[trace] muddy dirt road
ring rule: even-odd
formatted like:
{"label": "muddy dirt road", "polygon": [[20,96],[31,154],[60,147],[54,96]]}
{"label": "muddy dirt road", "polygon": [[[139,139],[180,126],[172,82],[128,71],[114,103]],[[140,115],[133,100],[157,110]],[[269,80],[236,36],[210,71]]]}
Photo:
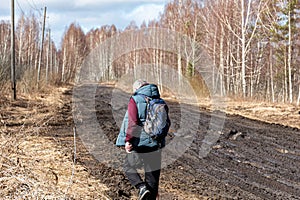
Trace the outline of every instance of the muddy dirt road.
{"label": "muddy dirt road", "polygon": [[[277,199],[300,199],[300,133],[299,129],[275,124],[271,124],[249,119],[236,115],[226,115],[225,123],[223,128],[216,143],[211,145],[211,150],[208,155],[202,158],[199,155],[200,148],[206,135],[213,130],[209,130],[209,126],[212,114],[203,108],[196,108],[191,106],[189,111],[193,117],[193,112],[200,113],[199,125],[192,143],[186,152],[176,161],[162,170],[160,190],[160,195],[161,199]],[[123,172],[111,167],[106,166],[102,163],[97,162],[97,159],[90,161],[85,161],[83,156],[79,156],[77,161],[91,169],[92,175],[96,177],[111,189],[106,193],[112,199],[130,199],[136,193],[124,178]],[[111,101],[115,92],[112,87],[102,86],[98,86],[96,93],[96,112],[100,127],[108,138],[112,141],[116,139],[118,131],[118,122],[114,121],[114,115]],[[175,133],[180,127],[180,123],[181,115],[179,102],[168,101],[172,123],[172,129]],[[129,94],[118,91],[125,100],[129,98]],[[174,136],[171,133],[167,140],[171,141]],[[88,91],[88,85],[79,89]],[[121,117],[125,111],[124,108],[119,111]]]}
{"label": "muddy dirt road", "polygon": [[[27,194],[37,191],[40,196],[51,195],[58,198],[62,194],[68,199],[121,199],[125,200],[136,199],[137,191],[132,188],[122,172],[122,162],[124,155],[124,151],[115,147],[113,144],[118,134],[120,122],[125,112],[127,103],[130,95],[111,86],[102,85],[92,88],[88,85],[80,87],[76,90],[67,89],[60,95],[60,99],[52,98],[55,102],[59,101],[59,107],[55,107],[36,103],[36,109],[31,108],[28,102],[20,100],[13,111],[1,112],[1,121],[6,127],[2,134],[3,138],[18,130],[26,129],[26,133],[34,134],[34,141],[26,137],[26,142],[21,141],[14,155],[9,154],[13,168],[1,167],[6,171],[0,185],[2,189],[10,190],[6,193],[11,197],[17,197],[19,193],[12,194],[12,188]],[[162,169],[160,188],[160,200],[202,199],[300,199],[300,129],[253,120],[237,115],[225,115],[225,121],[222,131],[214,132],[210,127],[212,116],[216,119],[224,113],[219,112],[213,114],[204,108],[187,105],[182,105],[176,101],[167,99],[170,110],[170,115],[172,122],[171,132],[167,139],[168,143],[181,138],[176,133],[180,129],[182,118],[187,117],[187,121],[194,116],[198,116],[197,126],[192,130],[194,133],[186,152],[174,162]],[[207,156],[201,156],[201,148],[204,144],[206,136],[211,133],[218,134],[218,140],[210,145],[210,150]],[[89,135],[90,139],[95,141],[97,151],[90,153],[88,145],[84,141],[84,133],[95,131],[95,135]],[[35,180],[34,184],[26,183],[10,178],[7,173],[11,173],[12,169],[17,169],[14,176],[21,176],[27,181],[25,173],[30,175],[30,180]],[[84,106],[87,101],[94,102],[94,107],[85,107],[79,113],[72,103],[72,97],[79,100]],[[43,151],[47,158],[55,146],[60,147],[54,151],[64,156],[55,157],[51,158],[51,167],[42,167],[49,164],[42,156]],[[103,144],[95,140],[101,128],[102,134],[110,140],[109,148],[102,148]],[[77,127],[76,157],[74,155],[73,127]],[[69,181],[72,169],[72,162],[76,158],[73,180]],[[97,126],[95,130],[93,124],[88,124],[96,116]],[[55,175],[52,182],[42,175]],[[182,115],[181,108],[187,109],[190,115]],[[29,144],[33,144],[35,142],[34,151],[30,152]],[[22,117],[21,112],[30,113],[27,118]],[[76,96],[78,91],[83,91],[83,96]],[[91,93],[95,93],[94,98],[88,98]],[[74,121],[73,114],[77,118],[81,118]],[[118,100],[124,104],[117,105]],[[42,126],[37,124],[41,120]],[[117,153],[110,150],[117,149]],[[16,180],[20,187],[16,187]],[[109,157],[100,157],[105,154]],[[59,190],[58,196],[54,193]],[[35,155],[39,157],[32,160]],[[182,138],[183,142],[188,138]],[[29,120],[25,124],[24,120]],[[65,172],[61,172],[62,167]],[[83,125],[84,129],[79,128]],[[49,193],[45,194],[46,189]]]}

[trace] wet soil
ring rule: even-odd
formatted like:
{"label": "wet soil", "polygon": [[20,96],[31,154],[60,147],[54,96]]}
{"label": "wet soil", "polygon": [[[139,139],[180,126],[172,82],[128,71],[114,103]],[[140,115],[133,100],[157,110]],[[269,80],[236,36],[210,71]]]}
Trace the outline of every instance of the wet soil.
{"label": "wet soil", "polygon": [[[299,129],[277,124],[272,124],[235,115],[225,114],[225,123],[223,129],[217,133],[219,137],[215,144],[211,144],[211,149],[207,156],[203,157],[199,156],[204,140],[205,136],[211,131],[209,125],[213,114],[204,108],[199,108],[190,106],[190,112],[192,117],[194,111],[200,115],[198,129],[189,148],[180,158],[170,165],[162,169],[160,189],[160,198],[163,199],[300,199],[300,133]],[[106,194],[112,199],[128,199],[136,194],[134,190],[129,184],[121,171],[98,164],[96,160],[92,162],[86,162],[79,157],[79,162],[92,169],[92,175],[98,177],[100,181],[109,186],[109,192]],[[106,86],[98,86],[96,93],[96,110],[101,128],[112,142],[116,139],[118,132],[117,122],[114,121],[111,102],[113,88]],[[180,111],[180,103],[173,101],[167,100],[170,110],[170,115],[172,122],[171,130],[175,133],[180,127],[181,114]],[[129,98],[129,94],[119,94],[125,98]],[[170,134],[168,139],[171,140],[174,135]],[[82,89],[89,91],[84,86]]]}
{"label": "wet soil", "polygon": [[[277,123],[269,123],[232,114],[225,114],[220,111],[220,115],[216,114],[205,108],[187,105],[191,118],[194,114],[201,116],[191,143],[186,152],[173,163],[162,169],[159,194],[161,200],[190,199],[300,199],[300,133],[299,129]],[[121,169],[124,153],[122,149],[119,150],[118,160],[114,166],[105,163],[87,149],[86,144],[82,141],[78,130],[76,153],[76,165],[80,165],[86,173],[86,179],[95,178],[101,185],[105,185],[108,189],[100,190],[102,197],[96,195],[82,194],[76,196],[86,196],[86,199],[124,199],[135,199],[137,191],[130,185]],[[70,89],[63,92],[60,107],[55,108],[54,117],[48,117],[45,121],[47,131],[40,130],[38,136],[58,141],[72,160],[74,142],[73,137],[73,128],[77,126],[78,122],[74,124],[73,118],[74,110],[72,106],[72,97],[74,90]],[[130,94],[120,90],[116,90],[110,85],[100,85],[96,87],[95,98],[95,112],[99,126],[107,138],[114,144],[119,130],[120,119],[124,115],[126,108],[121,105],[117,113],[112,106],[112,100],[115,94],[127,103]],[[171,131],[167,139],[168,143],[177,137],[176,133],[181,127],[182,114],[180,110],[182,106],[178,101],[166,98],[169,107],[172,124]],[[210,152],[205,156],[200,156],[205,140],[205,136],[212,133],[218,136],[216,142],[210,144]],[[213,115],[215,119],[225,116],[225,122],[221,131],[211,130],[210,124]],[[87,85],[76,88],[80,91],[93,92],[91,86]],[[11,123],[6,123],[9,127],[20,126],[11,121]],[[81,101],[92,101],[88,97],[81,97]],[[78,199],[69,193],[69,199]],[[84,120],[89,120],[89,116],[82,116]],[[86,127],[88,132],[89,126]],[[74,178],[76,183],[76,175]]]}

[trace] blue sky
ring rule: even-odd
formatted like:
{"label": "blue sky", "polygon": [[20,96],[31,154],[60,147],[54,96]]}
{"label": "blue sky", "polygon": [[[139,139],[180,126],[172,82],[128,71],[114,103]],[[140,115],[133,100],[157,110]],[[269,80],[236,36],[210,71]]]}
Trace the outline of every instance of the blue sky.
{"label": "blue sky", "polygon": [[[85,32],[89,31],[90,29],[100,27],[103,25],[109,25],[114,24],[119,29],[124,29],[133,19],[139,26],[144,20],[147,22],[152,19],[158,19],[159,13],[163,12],[165,5],[171,0],[15,0],[15,5],[16,21],[23,11],[26,14],[33,12],[40,18],[42,23],[43,8],[47,6],[47,15],[46,28],[51,28],[52,38],[56,44],[59,44],[65,30],[72,22],[75,22],[81,26]],[[0,20],[10,21],[10,13],[11,1],[7,0],[2,0],[0,7]]]}

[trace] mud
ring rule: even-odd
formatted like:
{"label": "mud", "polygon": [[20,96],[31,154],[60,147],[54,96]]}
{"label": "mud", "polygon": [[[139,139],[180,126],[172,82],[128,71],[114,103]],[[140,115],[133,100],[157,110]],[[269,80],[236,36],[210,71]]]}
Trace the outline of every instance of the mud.
{"label": "mud", "polygon": [[[300,129],[273,123],[266,123],[262,121],[250,119],[237,115],[225,114],[225,122],[222,131],[215,132],[218,136],[218,140],[210,146],[211,148],[207,156],[201,156],[201,148],[204,144],[204,137],[212,132],[209,125],[213,115],[219,115],[203,108],[186,105],[191,115],[200,114],[199,123],[191,144],[187,151],[173,163],[162,169],[159,194],[161,200],[190,199],[300,199]],[[135,199],[137,192],[129,183],[121,170],[122,166],[123,150],[119,150],[116,161],[110,160],[106,164],[88,151],[85,145],[78,136],[77,146],[76,164],[82,165],[89,175],[97,179],[101,184],[105,184],[109,189],[103,194],[113,200],[122,199]],[[116,90],[111,86],[98,85],[95,95],[95,109],[97,120],[101,129],[113,144],[119,131],[120,119],[125,114],[126,107],[112,108],[112,101],[114,93],[127,103],[130,95],[120,90]],[[56,114],[47,120],[47,131],[39,131],[40,136],[52,137],[60,141],[60,144],[68,148],[71,155],[73,148],[73,127],[78,125],[73,123],[72,88],[63,93],[62,105],[56,109]],[[171,132],[167,139],[168,143],[176,136],[176,132],[180,127],[181,114],[180,109],[182,105],[172,99],[167,99],[172,123]],[[76,89],[85,93],[94,92],[88,85]],[[82,97],[81,101],[92,101],[87,97]],[[83,120],[88,121],[90,116],[82,116]],[[87,132],[90,127],[85,126]],[[219,112],[220,116],[225,113]],[[14,123],[9,125],[16,126]]]}
{"label": "mud", "polygon": [[[238,115],[226,115],[225,123],[222,132],[219,132],[220,136],[216,143],[211,145],[211,150],[208,155],[203,158],[199,155],[200,148],[203,144],[203,140],[209,131],[209,126],[212,114],[204,108],[190,107],[190,112],[200,112],[200,118],[197,133],[194,138],[192,144],[184,154],[174,163],[162,169],[160,188],[160,199],[281,199],[300,199],[300,133],[299,129],[277,124],[271,124],[256,120],[252,120]],[[134,198],[136,192],[128,182],[125,177],[122,171],[116,169],[99,162],[82,147],[77,161],[83,165],[85,165],[92,175],[98,178],[100,182],[106,184],[109,188],[107,195],[112,199],[127,199]],[[96,111],[98,120],[101,128],[109,139],[114,142],[117,136],[119,128],[114,119],[111,103],[113,87],[103,86],[98,86],[96,93]],[[170,115],[172,122],[172,131],[175,132],[180,128],[180,103],[172,101],[167,101],[170,108]],[[124,114],[126,107],[120,111],[120,117]],[[129,94],[119,94],[125,98],[129,98]],[[88,91],[88,85],[79,89]],[[174,135],[170,134],[168,140],[171,140]],[[68,114],[72,114],[70,109]]]}

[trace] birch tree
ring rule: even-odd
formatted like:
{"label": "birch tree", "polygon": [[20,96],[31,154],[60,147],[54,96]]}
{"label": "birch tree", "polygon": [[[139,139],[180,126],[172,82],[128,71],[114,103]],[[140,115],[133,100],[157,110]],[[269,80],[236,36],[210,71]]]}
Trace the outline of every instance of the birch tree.
{"label": "birch tree", "polygon": [[10,25],[8,22],[2,21],[0,23],[0,91],[4,90],[5,88],[6,83],[9,81],[9,72],[10,62],[9,58],[10,52]]}
{"label": "birch tree", "polygon": [[[182,27],[184,23],[182,18],[183,4],[183,0],[174,0],[173,2],[169,3],[165,6],[164,14],[161,17],[161,22],[162,26],[170,29],[174,31],[182,32]],[[179,74],[182,74],[182,56],[181,58],[182,53],[181,44],[180,46],[181,41],[178,41],[178,43],[176,47],[177,51],[177,70]],[[180,84],[181,80],[181,76],[178,76],[178,81]]]}
{"label": "birch tree", "polygon": [[278,69],[277,75],[280,79],[282,83],[280,85],[282,86],[281,95],[280,95],[283,102],[293,102],[293,96],[294,86],[295,78],[294,80],[296,69],[295,65],[297,54],[297,48],[295,48],[297,41],[296,43],[297,34],[299,34],[299,23],[297,26],[297,20],[299,20],[299,12],[298,14],[299,7],[299,3],[295,0],[290,1],[282,0],[278,0],[274,5],[274,10],[276,11],[277,17],[273,27],[272,36],[275,46],[275,63],[277,64],[276,68]]}
{"label": "birch tree", "polygon": [[71,82],[74,80],[76,71],[80,66],[83,60],[87,54],[87,47],[85,41],[85,35],[83,31],[80,26],[73,23],[72,23],[67,30],[63,38],[62,45],[62,51],[63,55],[62,60],[61,81],[64,82]]}

